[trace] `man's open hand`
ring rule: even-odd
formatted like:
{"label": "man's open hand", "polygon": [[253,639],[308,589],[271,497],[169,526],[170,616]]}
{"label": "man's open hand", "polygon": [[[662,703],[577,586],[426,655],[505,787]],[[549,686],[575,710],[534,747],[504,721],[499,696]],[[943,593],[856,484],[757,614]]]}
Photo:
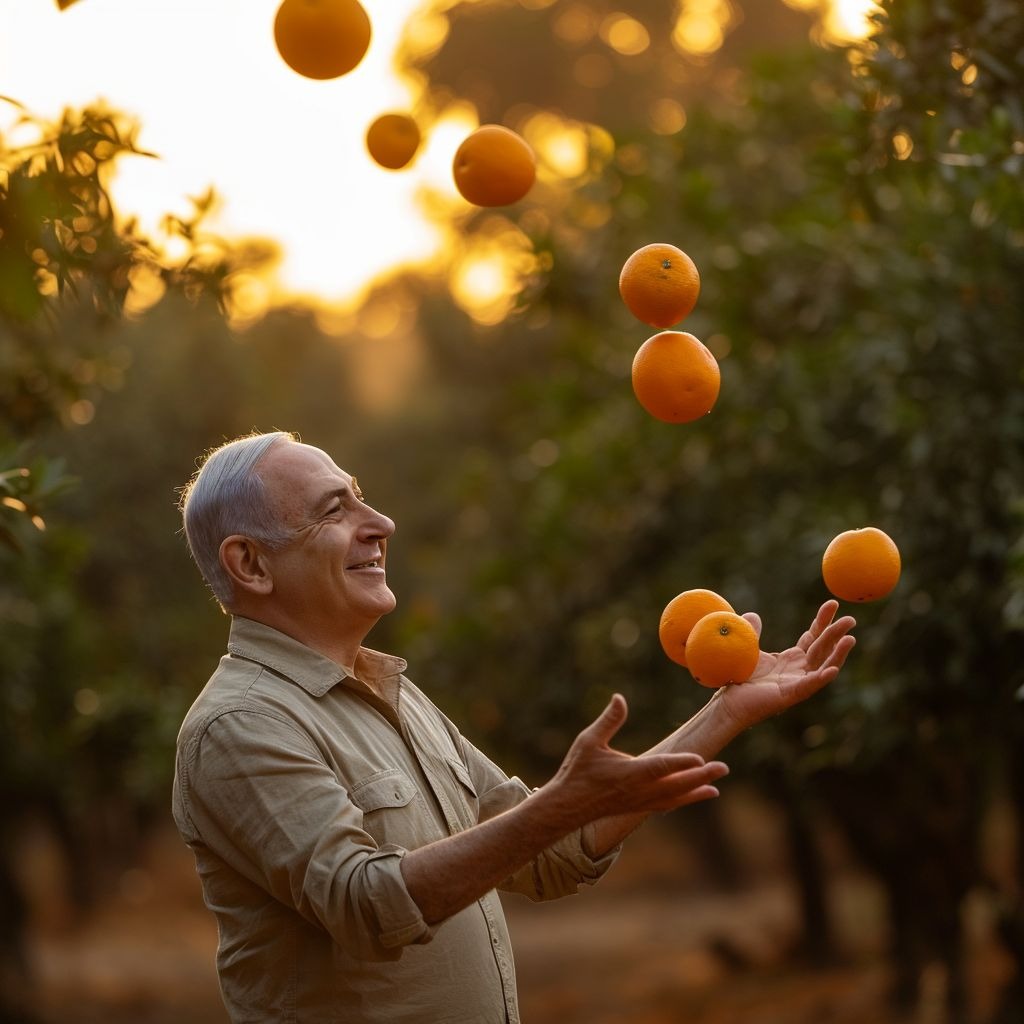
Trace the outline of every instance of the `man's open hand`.
{"label": "man's open hand", "polygon": [[635,757],[614,749],[609,745],[627,718],[626,700],[616,693],[600,716],[577,736],[551,783],[581,824],[611,815],[640,814],[669,810],[717,796],[719,792],[711,783],[728,773],[727,765],[717,761],[706,762],[700,755],[693,753],[664,753],[650,752]]}
{"label": "man's open hand", "polygon": [[[801,636],[795,645],[779,653],[761,653],[753,675],[747,682],[722,687],[715,696],[740,728],[745,729],[794,705],[815,694],[835,678],[856,642],[850,631],[856,624],[854,618],[847,615],[833,621],[839,603],[831,599],[822,605],[810,626]],[[745,613],[743,617],[751,622],[760,637],[762,620],[754,613]]]}

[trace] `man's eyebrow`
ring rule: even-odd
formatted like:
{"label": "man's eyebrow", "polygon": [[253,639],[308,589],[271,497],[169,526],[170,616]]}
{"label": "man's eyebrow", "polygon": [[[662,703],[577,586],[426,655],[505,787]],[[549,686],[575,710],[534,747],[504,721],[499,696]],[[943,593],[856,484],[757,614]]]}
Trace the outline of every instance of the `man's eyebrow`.
{"label": "man's eyebrow", "polygon": [[358,499],[362,500],[362,493],[358,486],[356,478],[352,476],[351,484],[345,484],[334,488],[322,495],[315,506],[317,510],[324,509],[334,498],[344,498],[352,494]]}

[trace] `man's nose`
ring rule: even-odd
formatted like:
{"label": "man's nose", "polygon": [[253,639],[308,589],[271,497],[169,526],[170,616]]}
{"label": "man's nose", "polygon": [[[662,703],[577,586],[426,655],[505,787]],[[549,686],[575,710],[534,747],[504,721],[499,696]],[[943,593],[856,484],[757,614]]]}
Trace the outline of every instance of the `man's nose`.
{"label": "man's nose", "polygon": [[388,539],[395,531],[395,524],[393,520],[371,508],[368,509],[369,514],[364,525],[364,530],[372,536]]}

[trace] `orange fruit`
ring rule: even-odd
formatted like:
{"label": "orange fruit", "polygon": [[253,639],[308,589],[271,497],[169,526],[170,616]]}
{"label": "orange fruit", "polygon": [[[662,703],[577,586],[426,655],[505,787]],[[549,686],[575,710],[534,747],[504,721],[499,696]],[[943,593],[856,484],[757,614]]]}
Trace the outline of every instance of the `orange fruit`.
{"label": "orange fruit", "polygon": [[365,141],[368,152],[377,164],[387,169],[398,170],[409,164],[419,148],[421,137],[420,130],[416,122],[411,116],[401,113],[386,113],[376,118],[367,129]]}
{"label": "orange fruit", "polygon": [[652,243],[637,250],[626,260],[620,272],[619,283],[620,294],[627,307],[640,320],[655,327],[666,328],[678,323],[695,308],[700,289],[700,279],[696,266],[687,254],[675,246],[667,243]]}
{"label": "orange fruit", "polygon": [[899,580],[901,569],[900,553],[894,541],[884,532],[873,526],[841,532],[828,545],[822,558],[822,573],[826,587],[837,599],[855,602],[867,602],[883,598],[892,591]]}
{"label": "orange fruit", "polygon": [[732,611],[713,611],[701,618],[691,629],[687,645],[688,668],[698,683],[710,687],[718,687],[731,683],[742,683],[749,679],[757,665],[759,657],[759,645],[757,633],[748,621]]}
{"label": "orange fruit", "polygon": [[453,178],[459,193],[469,202],[477,206],[488,207],[509,205],[523,198],[533,185],[536,175],[536,160],[533,150],[521,136],[509,129],[499,125],[484,125],[472,132],[459,146],[453,159]]}
{"label": "orange fruit", "polygon": [[683,423],[695,420],[708,413],[716,402],[720,388],[720,371],[715,357],[697,338],[686,332],[663,331],[647,339],[636,352],[632,365],[632,385],[636,397],[645,410],[657,419],[671,423]]}
{"label": "orange fruit", "polygon": [[659,623],[659,639],[663,649],[668,657],[680,665],[687,667],[686,652],[687,640],[694,624],[712,611],[733,611],[732,606],[723,598],[715,592],[704,589],[692,589],[679,594],[668,603],[662,613]]}
{"label": "orange fruit", "polygon": [[358,0],[283,0],[277,12],[273,26],[275,42],[280,56],[294,71],[308,78],[322,80],[335,78],[349,72],[359,64],[368,49],[371,35],[371,25],[368,15]]}

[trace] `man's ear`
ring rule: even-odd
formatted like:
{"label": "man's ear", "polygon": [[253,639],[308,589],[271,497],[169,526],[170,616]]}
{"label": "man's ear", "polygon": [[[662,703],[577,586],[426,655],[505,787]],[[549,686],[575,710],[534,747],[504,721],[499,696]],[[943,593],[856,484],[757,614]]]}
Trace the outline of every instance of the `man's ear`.
{"label": "man's ear", "polygon": [[273,580],[260,548],[255,541],[243,535],[230,535],[222,541],[219,551],[220,562],[232,581],[237,592],[244,592],[265,597],[273,591]]}

